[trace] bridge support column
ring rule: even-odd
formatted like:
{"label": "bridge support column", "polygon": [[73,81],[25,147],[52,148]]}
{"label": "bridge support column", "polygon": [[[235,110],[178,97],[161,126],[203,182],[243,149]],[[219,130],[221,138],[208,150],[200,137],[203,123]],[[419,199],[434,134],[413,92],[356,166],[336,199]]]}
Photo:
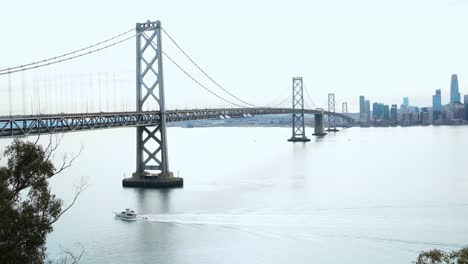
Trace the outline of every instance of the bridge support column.
{"label": "bridge support column", "polygon": [[[348,106],[347,102],[343,102],[342,105],[342,112],[343,114],[347,114],[348,112]],[[342,118],[341,123],[342,123],[342,127],[344,128],[349,127],[348,121],[346,119]]]}
{"label": "bridge support column", "polygon": [[[330,132],[336,132],[340,131],[336,128],[336,120],[334,115],[330,114],[328,116],[328,127],[327,131]],[[335,97],[334,93],[330,93],[329,95],[328,93],[328,111],[331,113],[335,113]]]}
{"label": "bridge support column", "polygon": [[314,114],[314,121],[315,125],[314,136],[323,136],[327,134],[324,130],[323,119],[324,117],[323,110],[322,113],[316,114]]}
{"label": "bridge support column", "polygon": [[179,187],[183,186],[183,179],[174,176],[169,170],[166,130],[165,103],[163,73],[161,34],[161,25],[160,21],[152,22],[148,21],[145,23],[136,23],[136,90],[137,94],[136,99],[136,111],[139,112],[148,109],[159,111],[159,123],[156,127],[142,126],[137,127],[136,158],[136,171],[131,178],[124,179],[122,185],[126,187],[161,188]]}
{"label": "bridge support column", "polygon": [[294,142],[306,142],[311,141],[305,135],[304,112],[303,86],[303,82],[302,77],[294,77],[292,83],[293,88],[292,105],[293,109],[292,118],[292,137],[287,141]]}

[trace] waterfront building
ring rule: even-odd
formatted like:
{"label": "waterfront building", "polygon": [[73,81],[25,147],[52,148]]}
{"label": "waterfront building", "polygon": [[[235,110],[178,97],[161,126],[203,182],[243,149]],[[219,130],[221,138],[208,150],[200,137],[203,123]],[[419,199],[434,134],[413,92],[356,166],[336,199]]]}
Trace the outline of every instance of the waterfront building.
{"label": "waterfront building", "polygon": [[433,114],[433,119],[436,120],[440,118],[441,117],[442,109],[441,94],[441,90],[439,89],[437,89],[435,93],[435,95],[433,95],[433,102],[432,106]]}
{"label": "waterfront building", "polygon": [[371,117],[370,102],[369,100],[365,100],[364,103],[364,107],[366,118],[366,119],[364,120],[369,121]]}
{"label": "waterfront building", "polygon": [[421,112],[421,117],[420,119],[422,124],[425,125],[430,125],[431,123],[430,116],[429,112]]}
{"label": "waterfront building", "polygon": [[383,119],[386,120],[390,120],[390,110],[389,105],[384,105],[383,115]]}
{"label": "waterfront building", "polygon": [[[373,120],[377,121],[378,120],[387,120],[389,119],[388,117],[389,113],[388,104],[387,106],[382,103],[379,103],[375,102],[374,104],[373,102],[372,113]],[[387,107],[387,117],[386,119],[385,111],[385,107]]]}
{"label": "waterfront building", "polygon": [[359,99],[359,107],[360,111],[359,109],[360,117],[361,121],[365,119],[363,119],[363,115],[365,112],[365,98],[364,96],[360,96]]}
{"label": "waterfront building", "polygon": [[391,121],[395,122],[395,124],[398,120],[398,114],[397,105],[395,104],[394,103],[391,107],[390,115],[391,117],[390,116]]}
{"label": "waterfront building", "polygon": [[379,103],[375,102],[374,104],[373,102],[372,113],[372,118],[373,120],[377,120],[380,119],[380,112]]}
{"label": "waterfront building", "polygon": [[459,88],[458,83],[458,79],[456,74],[452,74],[451,78],[450,95],[450,104],[453,105],[456,103],[461,103],[460,98]]}
{"label": "waterfront building", "polygon": [[420,122],[424,125],[430,125],[431,123],[430,115],[429,110],[427,107],[422,107],[424,108],[421,108],[420,118]]}
{"label": "waterfront building", "polygon": [[403,100],[403,104],[401,104],[400,110],[403,112],[408,112],[409,110],[409,99],[408,97],[404,97]]}
{"label": "waterfront building", "polygon": [[415,124],[419,123],[420,119],[419,121],[419,108],[418,111],[411,112],[410,114],[411,118],[410,116],[410,122],[411,124]]}
{"label": "waterfront building", "polygon": [[465,95],[464,98],[464,119],[468,121],[468,95]]}
{"label": "waterfront building", "polygon": [[454,112],[449,110],[446,112],[446,119],[450,121],[454,119]]}
{"label": "waterfront building", "polygon": [[452,110],[454,113],[454,118],[457,119],[464,119],[465,114],[464,105],[460,103],[456,103],[452,106]]}
{"label": "waterfront building", "polygon": [[400,116],[400,124],[403,125],[409,125],[410,123],[410,114],[406,112],[403,112]]}
{"label": "waterfront building", "polygon": [[434,113],[435,112],[442,112],[442,108],[441,93],[441,89],[437,89],[435,92],[435,95],[433,95],[433,105],[432,105]]}

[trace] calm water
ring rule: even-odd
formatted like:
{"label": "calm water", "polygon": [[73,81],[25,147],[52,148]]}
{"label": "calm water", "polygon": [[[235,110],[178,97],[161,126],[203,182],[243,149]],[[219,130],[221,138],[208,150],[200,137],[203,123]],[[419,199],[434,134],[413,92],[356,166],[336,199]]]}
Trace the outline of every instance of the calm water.
{"label": "calm water", "polygon": [[[415,259],[419,251],[435,247],[448,250],[456,249],[468,244],[468,165],[466,158],[468,147],[468,127],[414,127],[410,128],[350,128],[306,144],[285,142],[291,131],[285,128],[169,128],[170,168],[185,179],[185,188],[167,191],[155,190],[123,189],[120,180],[133,172],[135,164],[135,128],[65,134],[60,152],[75,153],[83,146],[83,152],[72,168],[53,180],[53,191],[70,202],[75,184],[81,176],[88,176],[90,186],[77,203],[56,225],[48,240],[48,251],[51,258],[62,256],[61,247],[79,251],[81,244],[86,250],[82,263],[345,263],[409,263]],[[126,222],[114,218],[112,212],[131,207],[150,220]],[[10,140],[2,139],[0,145],[4,147]]]}

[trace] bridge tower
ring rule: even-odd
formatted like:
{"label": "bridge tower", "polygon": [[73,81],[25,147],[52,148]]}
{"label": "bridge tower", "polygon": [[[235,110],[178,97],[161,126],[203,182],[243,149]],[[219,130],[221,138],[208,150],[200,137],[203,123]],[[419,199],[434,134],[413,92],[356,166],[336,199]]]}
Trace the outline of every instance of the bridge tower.
{"label": "bridge tower", "polygon": [[[335,132],[339,131],[336,127],[336,123],[335,116],[331,114],[329,114],[328,117],[328,127],[327,131],[330,132]],[[335,94],[333,93],[329,93],[328,96],[328,111],[331,113],[335,113]]]}
{"label": "bridge tower", "polygon": [[145,126],[138,126],[136,138],[136,171],[132,177],[123,180],[123,186],[130,187],[159,187],[163,188],[172,187],[179,187],[183,185],[183,179],[173,176],[169,169],[166,130],[165,103],[163,72],[161,33],[161,21],[151,22],[148,20],[146,23],[136,23],[136,111],[141,112],[148,109],[155,110],[159,116],[160,122],[155,127]]}
{"label": "bridge tower", "polygon": [[[347,114],[348,112],[348,106],[347,102],[343,102],[342,105],[342,112],[343,114]],[[343,127],[348,127],[349,125],[348,126],[348,121],[346,119],[342,118],[340,118],[340,123],[342,126]]]}
{"label": "bridge tower", "polygon": [[292,82],[292,90],[293,94],[292,99],[292,106],[293,110],[292,117],[292,137],[287,141],[294,142],[306,142],[311,141],[305,135],[304,112],[304,108],[303,85],[303,81],[302,77],[293,77]]}
{"label": "bridge tower", "polygon": [[348,113],[348,107],[347,102],[343,102],[342,105],[342,113],[344,114]]}

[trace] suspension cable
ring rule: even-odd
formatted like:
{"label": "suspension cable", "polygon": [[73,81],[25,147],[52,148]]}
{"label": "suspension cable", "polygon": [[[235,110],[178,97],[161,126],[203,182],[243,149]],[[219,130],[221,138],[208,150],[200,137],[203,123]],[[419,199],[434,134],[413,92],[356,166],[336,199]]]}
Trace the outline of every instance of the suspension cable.
{"label": "suspension cable", "polygon": [[0,72],[4,72],[7,71],[9,72],[15,69],[22,68],[38,64],[41,64],[49,61],[54,60],[71,55],[78,53],[82,51],[90,49],[100,45],[111,41],[127,34],[134,30],[133,28],[129,30],[107,39],[88,46],[84,47],[80,49],[69,52],[56,56],[33,62],[25,64],[7,68],[0,69]]}
{"label": "suspension cable", "polygon": [[270,108],[279,104],[282,104],[280,103],[275,103],[281,100],[282,103],[284,100],[283,98],[285,97],[280,97],[278,96],[276,97],[272,100],[268,101],[271,103],[266,104],[264,107]]}
{"label": "suspension cable", "polygon": [[304,89],[306,92],[307,97],[312,105],[313,105],[314,108],[318,108],[317,107],[313,100],[312,100],[310,95],[305,85],[304,84]]}
{"label": "suspension cable", "polygon": [[288,95],[286,98],[277,104],[270,106],[271,108],[275,108],[281,105],[287,101],[287,100],[291,99],[291,95]]}
{"label": "suspension cable", "polygon": [[256,107],[256,106],[245,101],[230,92],[222,86],[211,77],[187,54],[171,36],[162,26],[161,28],[162,30],[166,35],[174,44],[184,55],[187,59],[211,81],[217,86],[232,97],[245,104],[252,107]]}
{"label": "suspension cable", "polygon": [[78,58],[84,56],[92,54],[100,51],[114,46],[129,40],[135,37],[134,35],[131,36],[116,42],[107,45],[100,48],[96,49],[90,51],[62,59],[50,62],[43,64],[21,68],[4,72],[0,72],[0,75],[4,75],[34,69],[40,68],[51,65],[59,63]]}
{"label": "suspension cable", "polygon": [[199,85],[201,87],[213,95],[222,100],[230,104],[234,105],[238,107],[245,108],[245,106],[241,105],[240,105],[222,97],[212,91],[191,75],[177,63],[165,52],[163,50],[162,52],[165,56],[167,58],[178,68],[193,81]]}

